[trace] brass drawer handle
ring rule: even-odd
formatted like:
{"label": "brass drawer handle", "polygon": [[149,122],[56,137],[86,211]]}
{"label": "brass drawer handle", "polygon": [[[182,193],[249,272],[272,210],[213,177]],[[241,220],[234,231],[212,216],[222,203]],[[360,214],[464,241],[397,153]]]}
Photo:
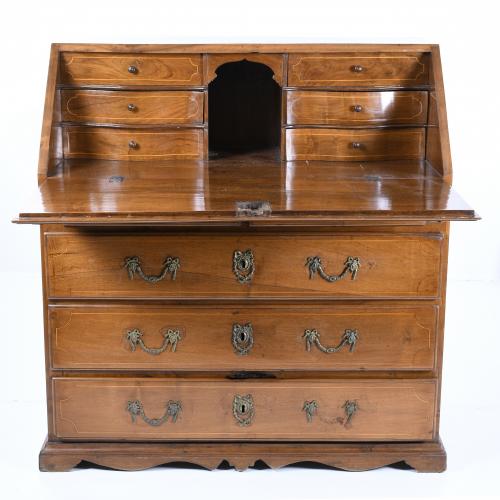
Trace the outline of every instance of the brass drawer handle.
{"label": "brass drawer handle", "polygon": [[237,422],[241,426],[246,426],[250,425],[254,417],[255,412],[253,398],[251,394],[245,395],[234,395],[232,407],[233,415]]}
{"label": "brass drawer handle", "polygon": [[156,283],[162,280],[170,273],[172,281],[176,279],[176,274],[180,267],[180,259],[176,257],[167,257],[163,263],[163,269],[159,275],[146,275],[142,270],[140,258],[136,256],[131,257],[126,257],[124,263],[123,267],[127,269],[131,281],[136,273],[145,281],[149,283]]}
{"label": "brass drawer handle", "polygon": [[344,268],[340,274],[336,275],[328,275],[323,269],[321,260],[319,256],[314,256],[312,257],[307,257],[306,261],[306,265],[309,269],[309,278],[312,279],[316,273],[319,273],[320,277],[329,282],[335,282],[343,278],[347,273],[351,273],[351,280],[355,279],[361,265],[359,257],[353,257],[349,256],[344,263]]}
{"label": "brass drawer handle", "polygon": [[128,72],[132,74],[137,74],[138,72],[138,68],[136,66],[132,65],[131,64],[128,68]]}
{"label": "brass drawer handle", "polygon": [[128,104],[127,109],[131,112],[133,112],[137,110],[137,108],[133,103],[129,103],[131,104]]}
{"label": "brass drawer handle", "polygon": [[312,401],[305,401],[302,409],[305,411],[306,417],[308,423],[311,423],[314,415],[316,414],[319,407],[318,403],[314,400],[310,400]]}
{"label": "brass drawer handle", "polygon": [[355,112],[361,112],[363,109],[361,105],[357,104],[352,107],[352,111]]}
{"label": "brass drawer handle", "polygon": [[360,72],[364,71],[364,67],[360,65],[353,65],[351,68],[352,71],[356,73],[362,73]]}
{"label": "brass drawer handle", "polygon": [[154,426],[160,426],[171,417],[171,422],[175,423],[179,415],[182,410],[182,406],[180,401],[169,400],[167,403],[164,415],[158,418],[151,418],[147,417],[144,411],[142,402],[139,400],[134,400],[132,401],[128,401],[126,409],[131,414],[132,423],[135,423],[138,415],[149,425]]}
{"label": "brass drawer handle", "polygon": [[313,344],[317,346],[319,350],[325,353],[334,353],[340,351],[343,346],[349,345],[349,352],[353,352],[356,344],[359,338],[358,331],[354,329],[346,329],[341,339],[340,343],[336,346],[327,347],[321,344],[320,339],[320,333],[315,329],[308,329],[304,331],[303,338],[305,338],[306,346],[306,350],[310,351]]}
{"label": "brass drawer handle", "polygon": [[361,149],[363,147],[362,143],[358,142],[352,142],[351,145],[353,149]]}
{"label": "brass drawer handle", "polygon": [[139,144],[135,141],[134,140],[130,140],[128,144],[129,148],[132,149],[137,149],[139,148]]}
{"label": "brass drawer handle", "polygon": [[251,282],[253,278],[255,271],[254,257],[252,252],[250,249],[244,250],[246,251],[235,250],[233,254],[233,272],[236,277],[238,282],[242,284]]}
{"label": "brass drawer handle", "polygon": [[345,412],[345,416],[344,425],[348,425],[355,414],[358,410],[359,408],[356,400],[346,400],[343,406],[341,407],[343,408]]}
{"label": "brass drawer handle", "polygon": [[242,355],[246,355],[250,352],[252,348],[254,343],[253,334],[253,328],[251,323],[247,323],[243,325],[241,324],[233,324],[232,333],[232,344],[234,349],[237,354]]}
{"label": "brass drawer handle", "polygon": [[171,351],[175,353],[177,344],[182,338],[178,329],[166,329],[162,331],[164,338],[162,346],[158,348],[151,348],[146,346],[142,338],[143,334],[139,329],[135,329],[127,331],[127,337],[132,353],[136,350],[138,344],[142,350],[152,355],[158,355],[166,351],[169,345],[171,345]]}

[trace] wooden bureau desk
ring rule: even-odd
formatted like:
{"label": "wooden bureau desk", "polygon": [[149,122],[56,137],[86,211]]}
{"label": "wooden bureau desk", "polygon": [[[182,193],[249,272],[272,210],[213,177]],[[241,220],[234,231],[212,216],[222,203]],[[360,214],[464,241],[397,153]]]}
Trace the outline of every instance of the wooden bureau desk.
{"label": "wooden bureau desk", "polygon": [[39,193],[16,221],[41,226],[47,386],[48,437],[39,457],[41,470],[67,470],[84,460],[118,469],[139,469],[170,462],[190,462],[214,469],[224,460],[241,470],[261,459],[272,468],[308,460],[350,470],[363,470],[403,461],[420,471],[443,471],[447,459],[438,434],[449,221],[478,219],[450,186],[452,173],[439,51],[435,45],[62,45],[52,46],[45,106],[39,168]]}

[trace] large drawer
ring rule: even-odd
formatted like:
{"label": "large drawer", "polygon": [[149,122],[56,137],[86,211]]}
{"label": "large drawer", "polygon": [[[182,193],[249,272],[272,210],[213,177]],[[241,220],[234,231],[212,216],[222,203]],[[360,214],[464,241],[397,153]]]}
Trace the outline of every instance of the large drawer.
{"label": "large drawer", "polygon": [[82,85],[101,85],[114,86],[121,85],[125,86],[134,85],[199,86],[202,82],[202,67],[201,56],[196,54],[150,54],[115,54],[93,53],[61,53],[61,79],[63,84]]}
{"label": "large drawer", "polygon": [[57,369],[174,370],[234,370],[302,370],[306,371],[333,370],[433,370],[435,357],[437,306],[430,305],[392,306],[294,306],[245,306],[241,307],[219,305],[215,307],[198,305],[191,307],[167,306],[49,306],[49,323],[52,367]]}
{"label": "large drawer", "polygon": [[416,441],[433,439],[437,383],[433,380],[334,380],[280,381],[276,380],[240,381],[172,379],[56,378],[53,383],[55,430],[56,437],[61,439],[130,440],[244,440],[248,439],[277,440]]}
{"label": "large drawer", "polygon": [[364,130],[309,128],[285,129],[286,151],[286,157],[287,161],[300,160],[348,161],[422,159],[425,151],[425,128],[411,128],[383,130]]}
{"label": "large drawer", "polygon": [[427,92],[421,91],[410,91],[356,92],[322,91],[305,91],[298,90],[286,92],[287,125],[327,125],[350,126],[385,125],[407,124],[424,125],[427,120]]}
{"label": "large drawer", "polygon": [[85,127],[71,126],[64,129],[64,152],[65,158],[87,158],[117,160],[133,160],[202,159],[204,148],[204,129],[166,129],[158,130],[128,129],[124,130],[102,127]]}
{"label": "large drawer", "polygon": [[158,91],[144,92],[93,90],[63,90],[61,94],[61,107],[63,121],[80,123],[85,122],[105,124],[111,123],[130,124],[203,124],[203,111],[204,93],[197,91]]}
{"label": "large drawer", "polygon": [[79,233],[46,233],[48,292],[49,297],[140,298],[317,298],[321,297],[372,298],[435,298],[439,292],[439,274],[442,240],[440,234],[398,236],[390,235],[379,236],[282,234],[278,235],[250,234],[100,234],[83,232]]}
{"label": "large drawer", "polygon": [[334,86],[338,87],[375,86],[383,86],[392,87],[428,84],[429,76],[429,62],[428,55],[415,53],[397,54],[371,53],[362,54],[356,53],[340,53],[336,54],[290,54],[288,65],[288,86]]}

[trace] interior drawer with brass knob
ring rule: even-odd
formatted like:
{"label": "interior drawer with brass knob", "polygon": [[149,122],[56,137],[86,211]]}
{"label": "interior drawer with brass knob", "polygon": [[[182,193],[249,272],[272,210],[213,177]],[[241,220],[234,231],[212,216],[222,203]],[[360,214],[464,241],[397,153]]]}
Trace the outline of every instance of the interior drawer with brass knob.
{"label": "interior drawer with brass knob", "polygon": [[51,352],[51,366],[56,369],[99,370],[189,370],[211,371],[215,368],[220,371],[263,370],[267,371],[286,370],[326,371],[359,370],[432,370],[435,366],[436,330],[438,307],[433,305],[381,305],[289,306],[275,304],[267,305],[235,307],[230,305],[204,306],[113,306],[107,305],[49,306],[49,324]]}
{"label": "interior drawer with brass knob", "polygon": [[66,122],[109,124],[147,124],[151,125],[180,124],[203,124],[204,93],[199,91],[120,91],[98,90],[62,90],[61,95],[61,106],[62,120]]}
{"label": "interior drawer with brass knob", "polygon": [[123,298],[136,299],[215,298],[219,299],[252,298],[373,298],[436,298],[440,290],[440,263],[443,239],[440,233],[397,235],[326,234],[288,233],[279,234],[211,233],[122,234],[79,231],[75,232],[49,232],[45,234],[48,293],[49,298]]}
{"label": "interior drawer with brass knob", "polygon": [[117,160],[161,160],[176,159],[197,160],[203,158],[204,130],[200,128],[168,129],[155,130],[149,129],[118,129],[106,127],[69,126],[64,128],[64,153],[66,158],[83,158]]}
{"label": "interior drawer with brass knob", "polygon": [[232,440],[260,439],[264,440],[415,441],[431,440],[434,436],[434,413],[438,386],[434,379],[352,380],[269,380],[233,381],[210,379],[168,379],[161,377],[154,379],[128,378],[68,378],[53,378],[53,397],[55,436],[60,439],[79,440],[211,440],[215,439]]}
{"label": "interior drawer with brass knob", "polygon": [[118,54],[63,52],[61,56],[61,82],[64,84],[84,86],[96,85],[109,86],[161,85],[170,86],[199,86],[202,82],[202,66],[201,55],[197,54]]}
{"label": "interior drawer with brass knob", "polygon": [[327,125],[350,126],[387,125],[403,124],[408,125],[424,125],[427,120],[427,108],[428,96],[426,91],[392,91],[370,92],[355,92],[290,90],[286,92],[286,123],[290,125]]}
{"label": "interior drawer with brass knob", "polygon": [[382,86],[391,87],[427,85],[429,81],[429,61],[428,54],[414,53],[387,54],[383,53],[363,53],[314,54],[290,54],[288,64],[288,86],[318,86],[322,87],[335,86],[343,87],[368,86]]}
{"label": "interior drawer with brass knob", "polygon": [[285,129],[286,157],[287,161],[299,160],[353,161],[360,160],[401,160],[422,159],[425,151],[425,128],[410,128],[375,130],[308,128],[295,128],[293,129]]}

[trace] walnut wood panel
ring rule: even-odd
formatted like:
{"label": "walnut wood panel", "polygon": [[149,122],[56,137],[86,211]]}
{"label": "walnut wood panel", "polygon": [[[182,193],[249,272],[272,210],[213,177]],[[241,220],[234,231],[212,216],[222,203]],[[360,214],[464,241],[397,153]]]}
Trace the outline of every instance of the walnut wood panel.
{"label": "walnut wood panel", "polygon": [[270,443],[258,443],[246,442],[243,447],[240,443],[220,442],[206,443],[202,442],[166,443],[159,442],[145,443],[116,443],[46,442],[41,450],[39,463],[41,471],[68,471],[83,461],[119,470],[141,470],[160,465],[188,462],[209,469],[215,469],[224,462],[241,471],[253,466],[262,461],[270,467],[276,469],[297,463],[312,462],[349,471],[363,471],[403,462],[418,472],[443,472],[446,468],[446,453],[440,439],[434,441],[410,443],[341,443],[290,443],[286,442]]}
{"label": "walnut wood panel", "polygon": [[253,53],[240,54],[236,53],[234,54],[208,54],[206,70],[205,84],[209,83],[216,78],[217,69],[222,65],[231,62],[235,62],[245,60],[266,65],[273,71],[275,81],[281,86],[283,85],[284,66],[282,54],[264,54]]}
{"label": "walnut wood panel", "polygon": [[287,124],[311,125],[309,124],[324,125],[353,126],[404,124],[423,125],[427,120],[427,92],[421,91],[350,92],[314,91],[297,91],[286,91]]}
{"label": "walnut wood panel", "polygon": [[89,122],[107,124],[199,124],[203,123],[204,92],[190,91],[136,92],[96,90],[62,90],[62,120],[69,122]]}
{"label": "walnut wood panel", "polygon": [[352,161],[356,159],[363,160],[403,159],[423,159],[425,148],[425,130],[420,128],[385,130],[367,130],[300,128],[300,129],[285,129],[286,145],[286,157],[287,161],[303,160]]}
{"label": "walnut wood panel", "polygon": [[143,54],[94,54],[82,52],[61,52],[61,80],[62,84],[81,85],[104,85],[108,86],[131,85],[157,85],[190,86],[202,85],[202,65],[201,56],[197,54],[184,54],[180,55],[170,54],[157,54],[153,55]]}
{"label": "walnut wood panel", "polygon": [[66,158],[89,158],[115,160],[145,160],[202,159],[204,155],[204,129],[168,129],[154,130],[134,129],[120,130],[112,128],[98,127],[72,127],[65,127],[64,134],[64,154]]}
{"label": "walnut wood panel", "polygon": [[[52,367],[59,369],[109,369],[214,370],[271,370],[295,369],[311,371],[322,370],[433,370],[434,363],[437,311],[435,306],[382,307],[358,306],[307,306],[237,307],[220,305],[215,308],[203,306],[189,307],[150,306],[106,307],[91,306],[51,307],[49,316],[52,352]],[[308,352],[305,331],[313,329],[319,331],[321,344],[328,347],[341,345],[345,330],[356,330],[358,335],[351,352],[348,343],[337,352],[324,353],[313,343]],[[241,354],[233,344],[232,337],[234,324],[251,325],[253,342],[247,354]],[[146,349],[164,346],[164,334],[169,329],[178,330],[181,337],[174,350],[171,343],[161,354],[149,353]],[[129,341],[126,335],[135,329],[140,329],[146,350]]]}
{"label": "walnut wood panel", "polygon": [[[295,234],[269,235],[180,234],[164,235],[107,235],[50,233],[46,236],[49,297],[149,297],[153,298],[182,297],[223,297],[227,298],[290,297],[294,298],[377,297],[436,297],[439,291],[439,275],[441,240],[439,235],[399,237],[395,236],[299,235]],[[167,257],[178,258],[181,265],[174,281],[169,273],[163,280],[156,283],[148,283],[136,275],[132,280],[124,267],[126,257],[139,256],[144,273],[158,275]],[[348,257],[358,257],[362,265],[354,280],[348,272],[342,280],[331,283],[324,280],[318,274],[310,276],[305,259],[319,256],[327,273],[337,275],[343,270]],[[252,251],[254,258],[254,276],[249,283],[240,283],[233,272],[233,253],[238,250],[243,252],[248,249]]]}
{"label": "walnut wood panel", "polygon": [[288,85],[293,86],[410,86],[428,84],[429,78],[429,66],[428,55],[419,53],[409,54],[373,53],[359,54],[351,52],[342,54],[329,54],[325,53],[309,54],[290,54],[288,64]]}
{"label": "walnut wood panel", "polygon": [[[436,386],[436,380],[372,380],[356,381],[348,380],[326,381],[250,381],[141,379],[55,378],[54,385],[56,436],[62,439],[149,440],[212,439],[241,440],[256,439],[271,440],[406,441],[424,441],[433,439]],[[170,420],[159,426],[151,426],[138,417],[134,423],[127,409],[127,401],[140,401],[148,418],[157,418],[163,415],[168,401],[180,401],[182,409],[175,423]],[[233,415],[232,405],[235,395],[248,395],[253,397],[254,416],[249,425],[240,425]],[[303,408],[304,402],[314,400],[318,403],[317,413],[309,423]],[[343,406],[346,401],[356,401],[357,410],[348,423]]]}

